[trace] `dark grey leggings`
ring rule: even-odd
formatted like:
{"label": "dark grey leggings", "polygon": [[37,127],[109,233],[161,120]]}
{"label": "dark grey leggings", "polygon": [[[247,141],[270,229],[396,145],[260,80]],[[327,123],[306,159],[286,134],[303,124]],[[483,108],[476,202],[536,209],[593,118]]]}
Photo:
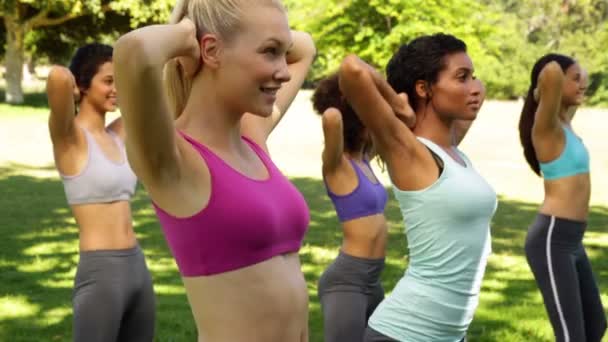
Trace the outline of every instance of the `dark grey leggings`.
{"label": "dark grey leggings", "polygon": [[[368,327],[365,332],[364,338],[364,342],[399,342],[398,340],[394,339],[383,334],[369,327]],[[460,342],[465,342],[467,338],[463,338]]]}
{"label": "dark grey leggings", "polygon": [[369,259],[354,257],[340,252],[337,258],[325,271],[319,280],[318,291],[323,313],[325,342],[362,342],[367,322],[369,317],[377,306],[384,298],[384,291],[380,282],[380,275],[384,267],[384,258],[378,259]]}
{"label": "dark grey leggings", "polygon": [[130,249],[120,250],[87,251],[81,252],[75,280],[73,299],[74,320],[73,325],[73,340],[77,342],[108,342],[123,341],[148,342],[153,341],[155,321],[155,298],[150,275],[146,265],[144,256],[139,246]]}
{"label": "dark grey leggings", "polygon": [[606,331],[606,318],[601,301],[599,291],[594,278],[589,260],[582,243],[586,223],[539,214],[528,232],[525,248],[527,259],[543,297],[545,306],[554,331],[556,342],[599,342]]}

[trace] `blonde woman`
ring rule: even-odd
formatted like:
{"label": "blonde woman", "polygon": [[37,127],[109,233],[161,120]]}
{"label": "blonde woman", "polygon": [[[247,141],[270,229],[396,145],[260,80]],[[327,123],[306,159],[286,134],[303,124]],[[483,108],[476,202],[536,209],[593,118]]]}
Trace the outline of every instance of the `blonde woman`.
{"label": "blonde woman", "polygon": [[[269,155],[266,140],[293,100],[305,78],[315,53],[314,45],[309,35],[290,31],[285,10],[278,0],[192,0],[178,2],[172,16],[171,24],[145,27],[127,34],[118,41],[115,50],[117,88],[121,93],[129,160],[151,196],[169,246],[179,268],[198,329],[199,341],[307,341],[308,294],[297,253],[309,223],[309,212],[303,197],[273,163]],[[163,87],[163,67],[168,87],[168,97]]]}

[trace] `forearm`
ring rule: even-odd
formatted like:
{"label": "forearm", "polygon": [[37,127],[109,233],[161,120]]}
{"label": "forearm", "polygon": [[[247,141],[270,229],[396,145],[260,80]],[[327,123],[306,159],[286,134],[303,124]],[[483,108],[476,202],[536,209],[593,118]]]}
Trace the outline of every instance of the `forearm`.
{"label": "forearm", "polygon": [[132,72],[137,72],[144,68],[157,68],[161,70],[165,63],[171,59],[189,54],[192,48],[192,41],[188,39],[193,28],[181,23],[176,24],[164,25],[153,25],[144,27],[130,32],[121,37],[115,44],[114,55],[114,61],[117,66],[128,64],[129,68]]}

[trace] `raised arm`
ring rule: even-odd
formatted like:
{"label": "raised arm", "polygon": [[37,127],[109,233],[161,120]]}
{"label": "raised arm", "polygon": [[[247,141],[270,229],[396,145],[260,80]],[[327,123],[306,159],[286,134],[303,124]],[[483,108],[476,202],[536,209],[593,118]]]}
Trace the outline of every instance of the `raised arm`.
{"label": "raised arm", "polygon": [[286,60],[291,78],[290,81],[283,84],[278,92],[274,110],[271,116],[267,118],[263,118],[249,113],[245,114],[241,122],[241,132],[255,141],[261,146],[265,146],[267,138],[282,118],[295,98],[303,83],[307,75],[316,53],[316,49],[311,36],[307,33],[296,31],[292,31],[293,44],[286,56]]}
{"label": "raised arm", "polygon": [[408,103],[406,94],[397,94],[377,71],[354,55],[349,55],[343,60],[339,72],[339,81],[341,90],[365,126],[369,128],[374,136],[379,152],[384,158],[396,151],[395,146],[399,146],[400,156],[410,156],[409,152],[403,154],[402,146],[411,152],[416,145],[416,137],[404,122],[408,122],[411,128],[415,122],[415,115]]}
{"label": "raised arm", "polygon": [[550,62],[544,67],[539,75],[537,90],[539,104],[535,115],[535,119],[532,131],[533,138],[543,138],[547,136],[554,136],[561,133],[559,117],[561,107],[562,89],[564,78],[564,73],[557,62]]}
{"label": "raised arm", "polygon": [[324,138],[324,148],[322,154],[323,174],[331,173],[336,170],[343,160],[344,145],[343,138],[343,125],[341,113],[338,109],[329,107],[324,113],[322,119]]}
{"label": "raised arm", "polygon": [[117,91],[120,95],[121,110],[128,139],[126,143],[130,164],[144,184],[169,182],[179,178],[181,161],[173,121],[163,86],[162,71],[166,62],[179,56],[196,56],[200,51],[196,36],[194,23],[186,19],[177,24],[148,26],[131,32],[123,36],[117,41],[114,51],[115,80]]}
{"label": "raised arm", "polygon": [[48,102],[50,109],[50,114],[48,123],[51,139],[55,148],[64,145],[75,142],[78,134],[74,124],[74,120],[76,112],[75,101],[75,96],[78,92],[74,77],[68,68],[60,66],[53,66],[48,75],[46,87]]}

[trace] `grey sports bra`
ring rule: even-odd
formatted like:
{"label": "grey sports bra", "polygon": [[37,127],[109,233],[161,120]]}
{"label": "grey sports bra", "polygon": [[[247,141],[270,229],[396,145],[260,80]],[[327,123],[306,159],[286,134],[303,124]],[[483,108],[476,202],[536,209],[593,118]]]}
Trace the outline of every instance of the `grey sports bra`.
{"label": "grey sports bra", "polygon": [[93,137],[86,129],[80,127],[84,133],[87,143],[87,160],[85,165],[81,172],[75,175],[65,175],[59,172],[63,182],[67,200],[70,205],[101,203],[106,203],[118,201],[128,201],[134,194],[137,181],[137,178],[131,169],[127,160],[125,148],[123,143],[119,137],[111,130],[107,130],[121,150],[123,161],[119,163],[110,160],[105,156]]}

